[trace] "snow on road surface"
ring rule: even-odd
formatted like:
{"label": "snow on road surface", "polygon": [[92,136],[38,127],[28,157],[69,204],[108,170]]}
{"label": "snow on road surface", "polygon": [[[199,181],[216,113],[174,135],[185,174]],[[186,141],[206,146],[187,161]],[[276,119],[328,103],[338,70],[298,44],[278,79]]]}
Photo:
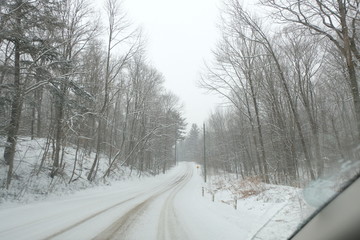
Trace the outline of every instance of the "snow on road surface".
{"label": "snow on road surface", "polygon": [[110,186],[85,190],[75,194],[24,205],[18,204],[5,204],[0,207],[0,239],[12,240],[31,239],[65,239],[69,240],[90,239],[144,239],[148,240],[155,239],[194,239],[198,240],[225,239],[251,239],[259,228],[278,211],[282,208],[284,204],[275,204],[270,206],[264,211],[260,213],[256,211],[252,214],[248,212],[236,210],[225,204],[213,202],[201,196],[202,180],[195,165],[191,163],[181,163],[166,174],[160,176],[132,181],[119,182]]}

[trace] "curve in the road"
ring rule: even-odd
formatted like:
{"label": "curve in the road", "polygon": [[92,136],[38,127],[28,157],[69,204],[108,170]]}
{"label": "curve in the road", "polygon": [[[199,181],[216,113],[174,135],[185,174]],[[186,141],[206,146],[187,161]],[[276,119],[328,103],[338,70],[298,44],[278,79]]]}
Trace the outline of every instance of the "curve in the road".
{"label": "curve in the road", "polygon": [[[93,239],[94,240],[122,239],[126,239],[127,234],[133,225],[146,209],[153,201],[163,194],[172,189],[170,195],[165,202],[160,218],[159,226],[161,225],[158,230],[158,236],[161,239],[174,239],[165,237],[169,236],[169,233],[175,233],[175,228],[167,223],[165,226],[164,223],[168,217],[170,206],[176,194],[190,179],[192,175],[192,171],[187,170],[182,176],[175,181],[170,184],[160,191],[148,198],[143,201],[132,208],[102,232]],[[171,229],[170,231],[167,229]],[[175,236],[174,234],[171,236]],[[171,219],[174,220],[174,218]]]}
{"label": "curve in the road", "polygon": [[[134,222],[138,216],[140,212],[144,211],[151,201],[160,195],[166,192],[183,181],[186,178],[187,174],[182,174],[175,177],[171,183],[163,184],[157,186],[150,190],[156,193],[147,198],[143,201],[133,207],[120,218],[111,225],[97,236],[93,239],[113,239],[113,237],[119,233],[125,233],[128,229],[132,222]],[[60,236],[65,233],[90,220],[108,211],[138,198],[149,193],[141,193],[126,199],[110,206],[104,209],[94,213],[71,225],[51,235],[43,239],[48,240]]]}

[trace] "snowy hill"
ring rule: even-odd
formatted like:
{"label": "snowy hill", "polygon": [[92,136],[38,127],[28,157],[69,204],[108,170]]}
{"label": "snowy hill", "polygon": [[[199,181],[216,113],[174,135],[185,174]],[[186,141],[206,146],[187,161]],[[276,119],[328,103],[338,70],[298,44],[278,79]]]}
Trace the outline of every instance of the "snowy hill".
{"label": "snowy hill", "polygon": [[[72,193],[79,190],[101,185],[108,185],[117,180],[126,179],[130,177],[130,170],[126,167],[116,168],[116,174],[112,174],[110,178],[104,179],[103,177],[108,167],[108,160],[104,157],[100,160],[97,175],[94,181],[90,182],[87,179],[87,175],[91,166],[92,162],[95,157],[93,153],[87,154],[81,148],[76,153],[76,149],[70,145],[66,147],[63,159],[63,167],[58,176],[51,178],[50,173],[52,166],[50,152],[44,155],[46,143],[46,139],[42,138],[33,140],[27,137],[19,138],[17,145],[18,149],[15,156],[14,169],[14,176],[9,190],[2,188],[0,190],[0,202],[13,201],[28,202],[45,198],[48,194],[56,195],[60,195]],[[6,166],[3,160],[3,153],[4,149],[2,146],[0,149],[0,182],[3,186],[6,179]],[[42,168],[40,165],[42,160],[44,160]],[[76,154],[77,156],[77,161],[74,165]]]}

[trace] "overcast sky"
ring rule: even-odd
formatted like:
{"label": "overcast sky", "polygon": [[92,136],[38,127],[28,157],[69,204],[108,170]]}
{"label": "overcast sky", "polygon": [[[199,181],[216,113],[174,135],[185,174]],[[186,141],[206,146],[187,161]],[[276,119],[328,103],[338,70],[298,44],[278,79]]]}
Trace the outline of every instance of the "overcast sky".
{"label": "overcast sky", "polygon": [[197,87],[200,73],[204,65],[204,60],[211,59],[211,51],[215,46],[218,39],[218,32],[216,25],[219,16],[218,9],[221,4],[221,0],[126,0],[124,5],[131,21],[142,27],[147,39],[147,56],[151,63],[164,75],[166,80],[165,87],[177,95],[184,106],[183,113],[189,124],[194,123],[201,125],[209,115],[210,111],[221,101],[214,96],[205,94],[204,90]]}

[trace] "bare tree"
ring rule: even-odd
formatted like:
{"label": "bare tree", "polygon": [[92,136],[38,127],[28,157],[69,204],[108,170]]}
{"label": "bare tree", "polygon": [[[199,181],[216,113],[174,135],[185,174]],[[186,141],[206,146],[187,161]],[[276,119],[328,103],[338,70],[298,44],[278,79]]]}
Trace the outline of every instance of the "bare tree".
{"label": "bare tree", "polygon": [[[95,168],[98,164],[99,156],[101,149],[101,145],[104,140],[102,134],[108,108],[111,98],[109,90],[112,83],[114,83],[129,60],[136,52],[140,50],[142,42],[141,41],[141,35],[136,28],[135,31],[129,22],[122,8],[121,1],[117,0],[108,0],[106,3],[105,8],[108,19],[107,26],[107,30],[108,36],[107,41],[106,60],[104,86],[104,93],[103,100],[98,113],[96,154],[92,166],[88,175],[88,180],[92,180],[96,174]],[[114,50],[124,48],[126,48],[125,52],[120,59],[113,59],[112,55]],[[137,41],[130,41],[135,39]]]}
{"label": "bare tree", "polygon": [[[11,85],[12,90],[11,103],[10,120],[7,127],[7,143],[5,147],[4,156],[5,161],[9,167],[6,185],[7,189],[11,181],[17,139],[20,123],[23,104],[25,96],[40,87],[42,84],[29,84],[33,78],[33,72],[37,69],[41,69],[41,65],[50,60],[52,55],[51,47],[51,38],[48,33],[57,27],[58,22],[54,15],[48,14],[49,10],[54,8],[54,4],[47,4],[43,1],[39,1],[35,2],[22,0],[13,0],[2,5],[0,25],[3,26],[0,32],[0,45],[5,44],[5,55],[4,64],[8,64],[9,59],[14,63],[11,71],[6,68],[2,68],[2,77],[12,72],[14,81]],[[35,78],[40,77],[35,74]]]}
{"label": "bare tree", "polygon": [[269,0],[262,0],[261,3],[265,6],[270,6],[274,11],[274,16],[278,19],[286,23],[293,23],[309,31],[310,33],[323,36],[330,40],[343,56],[346,63],[349,85],[352,96],[357,124],[357,141],[360,142],[360,102],[359,89],[357,77],[356,62],[360,62],[359,45],[359,40],[357,34],[360,19],[359,10],[360,3],[356,0],[343,1],[343,0],[330,1],[330,0],[322,1],[318,0],[314,1],[283,0],[279,1]]}

